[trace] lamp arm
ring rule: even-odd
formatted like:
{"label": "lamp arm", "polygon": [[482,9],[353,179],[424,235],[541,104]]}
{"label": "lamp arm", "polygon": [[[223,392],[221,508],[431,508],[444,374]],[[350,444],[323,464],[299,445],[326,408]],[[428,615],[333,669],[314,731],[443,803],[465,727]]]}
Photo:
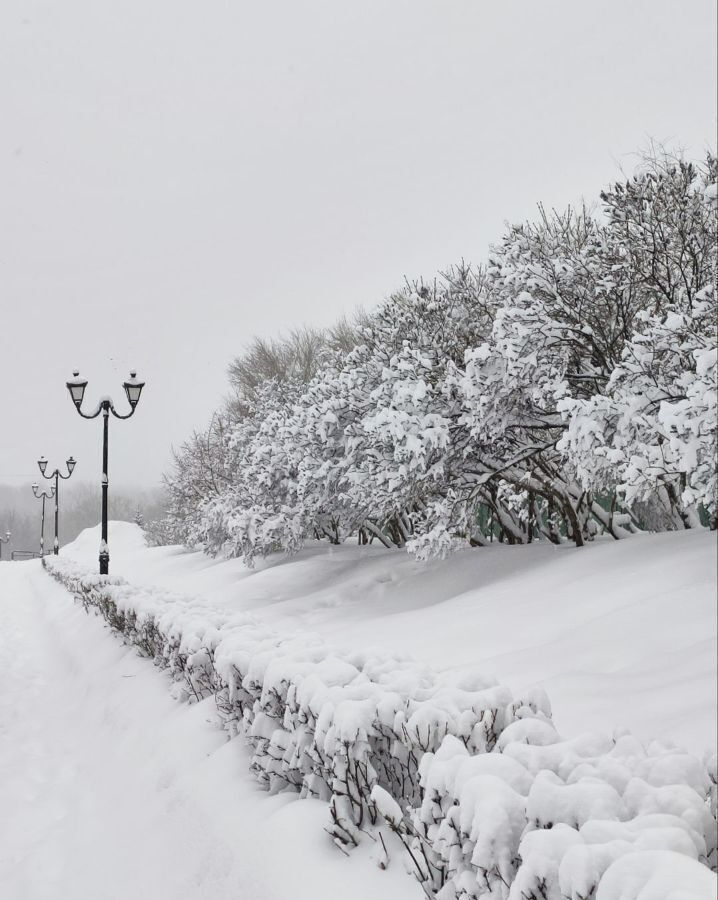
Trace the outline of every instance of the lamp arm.
{"label": "lamp arm", "polygon": [[100,401],[97,406],[97,407],[93,413],[84,413],[79,406],[75,404],[77,411],[83,418],[88,419],[93,419],[100,415],[103,409],[103,401]]}
{"label": "lamp arm", "polygon": [[[56,469],[49,475],[41,471],[42,477],[48,480],[52,480],[58,475],[60,479],[67,480],[70,478],[72,473],[69,471],[67,475],[63,475],[59,470],[60,469]],[[93,418],[96,416],[86,416],[89,418]]]}
{"label": "lamp arm", "polygon": [[136,409],[136,405],[131,407],[130,413],[126,414],[122,414],[117,412],[111,400],[109,402],[109,407],[112,413],[116,418],[121,419],[128,419],[134,415]]}

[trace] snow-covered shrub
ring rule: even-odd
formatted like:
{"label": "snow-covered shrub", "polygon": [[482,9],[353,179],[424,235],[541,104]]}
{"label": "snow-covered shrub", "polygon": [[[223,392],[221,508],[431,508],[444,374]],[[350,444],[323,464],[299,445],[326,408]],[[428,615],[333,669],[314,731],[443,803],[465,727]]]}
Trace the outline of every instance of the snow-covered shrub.
{"label": "snow-covered shrub", "polygon": [[411,282],[353,323],[341,323],[332,331],[300,330],[281,340],[255,340],[230,368],[234,394],[210,424],[181,446],[167,479],[169,514],[152,529],[153,539],[202,544],[207,553],[240,556],[250,565],[258,555],[296,551],[307,537],[339,543],[349,537],[406,548],[419,559],[489,542],[573,541],[578,547],[605,532],[618,540],[636,531],[718,524],[715,453],[717,428],[717,163],[710,154],[701,165],[655,152],[645,155],[636,176],[609,186],[601,195],[601,207],[540,213],[536,221],[509,226],[492,249],[486,267],[457,266],[431,281]]}
{"label": "snow-covered shrub", "polygon": [[645,746],[627,734],[613,739],[590,734],[563,741],[553,725],[548,697],[536,688],[515,699],[507,688],[475,675],[436,671],[410,660],[357,652],[337,652],[312,635],[283,636],[246,614],[227,614],[205,600],[128,584],[122,578],[94,575],[63,557],[46,557],[43,565],[88,609],[96,610],[113,629],[171,674],[176,695],[191,700],[214,695],[230,736],[242,733],[252,748],[251,769],[269,792],[291,790],[328,802],[328,831],[343,850],[359,842],[365,832],[388,826],[405,846],[407,867],[436,900],[581,900],[641,895],[616,893],[624,877],[648,894],[654,870],[696,889],[689,897],[708,898],[716,883],[716,784],[715,757],[703,762],[673,747],[656,742]]}
{"label": "snow-covered shrub", "polygon": [[472,757],[461,743],[448,736],[435,754],[425,754],[421,764],[422,805],[412,812],[414,848],[420,847],[434,870],[442,871],[444,881],[437,895],[442,900],[494,898],[554,900],[595,898],[605,874],[620,857],[656,852],[662,863],[674,853],[685,858],[678,866],[699,884],[711,867],[715,869],[716,821],[710,810],[710,773],[697,759],[657,743],[645,747],[628,735],[614,740],[589,735],[563,742],[548,721],[535,716],[506,727],[494,752]]}
{"label": "snow-covered shrub", "polygon": [[561,445],[585,487],[620,490],[628,507],[655,497],[672,527],[695,526],[700,506],[715,518],[718,499],[716,476],[716,421],[718,298],[716,294],[718,227],[716,196],[718,162],[710,155],[704,166],[661,157],[647,160],[643,170],[624,184],[617,184],[602,195],[608,219],[599,253],[604,262],[601,289],[619,293],[628,311],[626,338],[602,390],[589,397],[569,396],[559,403],[568,427]]}
{"label": "snow-covered shrub", "polygon": [[67,586],[86,608],[96,608],[110,626],[169,670],[188,698],[216,694],[230,730],[242,729],[254,748],[252,768],[272,792],[289,787],[332,800],[338,837],[351,842],[366,818],[376,817],[369,794],[376,783],[407,803],[418,803],[420,790],[418,770],[424,753],[436,751],[445,737],[451,734],[474,753],[491,749],[506,726],[532,701],[514,700],[508,690],[485,679],[439,675],[418,663],[358,653],[338,655],[317,639],[302,634],[283,639],[247,615],[230,616],[201,601],[168,592],[134,587],[117,577],[90,574],[66,559],[47,560],[47,569]]}

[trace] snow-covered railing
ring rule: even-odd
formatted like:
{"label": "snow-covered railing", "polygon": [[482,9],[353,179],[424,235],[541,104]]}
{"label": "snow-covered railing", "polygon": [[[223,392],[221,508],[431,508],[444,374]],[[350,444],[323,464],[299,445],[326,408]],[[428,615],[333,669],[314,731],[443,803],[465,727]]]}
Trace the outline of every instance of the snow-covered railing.
{"label": "snow-covered railing", "polygon": [[214,694],[230,735],[243,734],[253,749],[251,769],[270,792],[290,789],[328,801],[330,814],[329,832],[342,850],[386,824],[406,846],[406,861],[428,896],[446,900],[613,900],[629,878],[636,882],[635,898],[657,878],[690,891],[685,897],[710,897],[715,893],[716,835],[716,759],[700,761],[672,746],[655,742],[646,747],[628,734],[609,739],[589,734],[566,742],[555,732],[547,697],[538,689],[514,699],[508,689],[483,678],[436,671],[411,660],[358,652],[336,653],[315,635],[282,637],[250,615],[228,613],[205,600],[127,584],[122,578],[94,575],[65,558],[49,557],[43,564],[88,610],[91,606],[118,632],[171,674],[179,696],[192,700]]}

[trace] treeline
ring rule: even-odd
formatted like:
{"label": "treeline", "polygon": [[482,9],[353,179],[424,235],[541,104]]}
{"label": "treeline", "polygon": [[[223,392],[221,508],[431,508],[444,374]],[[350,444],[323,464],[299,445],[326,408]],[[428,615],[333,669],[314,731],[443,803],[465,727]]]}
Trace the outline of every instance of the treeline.
{"label": "treeline", "polygon": [[[13,550],[39,550],[41,523],[41,501],[35,498],[29,483],[18,487],[0,485],[0,535],[4,536],[6,531],[11,531],[12,535],[9,544],[3,546],[3,559],[9,559]],[[59,535],[61,546],[74,540],[84,528],[96,526],[100,520],[100,488],[80,482],[61,485]],[[151,520],[161,520],[166,513],[164,494],[157,490],[114,490],[109,493],[109,519],[125,521],[136,521],[141,524]],[[54,499],[47,498],[46,502],[45,519],[45,549],[52,550],[54,536]],[[43,485],[49,490],[52,483],[47,480]]]}
{"label": "treeline", "polygon": [[651,153],[631,178],[609,185],[595,209],[541,210],[536,221],[508,227],[483,267],[460,264],[429,281],[409,283],[374,310],[326,330],[301,330],[274,341],[255,340],[230,368],[231,399],[175,453],[173,467],[165,476],[169,513],[149,529],[154,541],[200,544],[209,552],[253,558],[276,550],[295,551],[307,537],[339,543],[350,537],[409,549],[420,558],[486,542],[572,541],[579,546],[605,532],[618,539],[640,529],[665,530],[716,524],[716,158],[710,154],[701,164]]}

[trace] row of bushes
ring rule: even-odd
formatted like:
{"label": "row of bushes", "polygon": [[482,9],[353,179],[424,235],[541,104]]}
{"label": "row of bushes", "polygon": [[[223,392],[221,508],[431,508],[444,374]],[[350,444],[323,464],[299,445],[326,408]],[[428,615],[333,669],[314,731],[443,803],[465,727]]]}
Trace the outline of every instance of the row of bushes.
{"label": "row of bushes", "polygon": [[509,227],[492,249],[486,267],[457,266],[429,281],[411,283],[353,322],[320,332],[299,332],[282,341],[256,341],[231,368],[233,395],[207,427],[181,446],[166,477],[169,516],[148,528],[153,542],[201,544],[208,553],[240,556],[247,561],[278,550],[294,553],[305,539],[379,541],[388,547],[405,547],[419,559],[497,540],[518,544],[536,540],[586,542],[603,533],[619,538],[641,529],[666,530],[718,524],[718,484],[715,465],[718,298],[715,288],[718,259],[718,162],[710,153],[702,165],[658,155],[647,157],[634,177],[608,186],[597,207],[542,214],[537,221]]}
{"label": "row of bushes", "polygon": [[589,735],[563,742],[553,726],[548,698],[539,689],[514,699],[508,689],[480,677],[436,672],[411,660],[353,652],[335,653],[318,638],[299,634],[285,639],[248,615],[231,613],[200,599],[134,586],[117,577],[92,575],[66,558],[47,558],[44,566],[89,610],[97,612],[119,635],[168,672],[182,697],[195,701],[213,695],[231,736],[242,733],[252,748],[252,770],[269,791],[291,790],[328,801],[330,819],[327,830],[345,851],[368,835],[381,841],[381,827],[389,826],[405,846],[407,863],[429,896],[443,900],[591,898],[600,884],[620,883],[614,871],[653,874],[645,855],[658,854],[657,862],[700,890],[715,884],[716,838],[716,759],[707,764],[670,746],[654,743],[646,748],[628,734],[610,739]]}

